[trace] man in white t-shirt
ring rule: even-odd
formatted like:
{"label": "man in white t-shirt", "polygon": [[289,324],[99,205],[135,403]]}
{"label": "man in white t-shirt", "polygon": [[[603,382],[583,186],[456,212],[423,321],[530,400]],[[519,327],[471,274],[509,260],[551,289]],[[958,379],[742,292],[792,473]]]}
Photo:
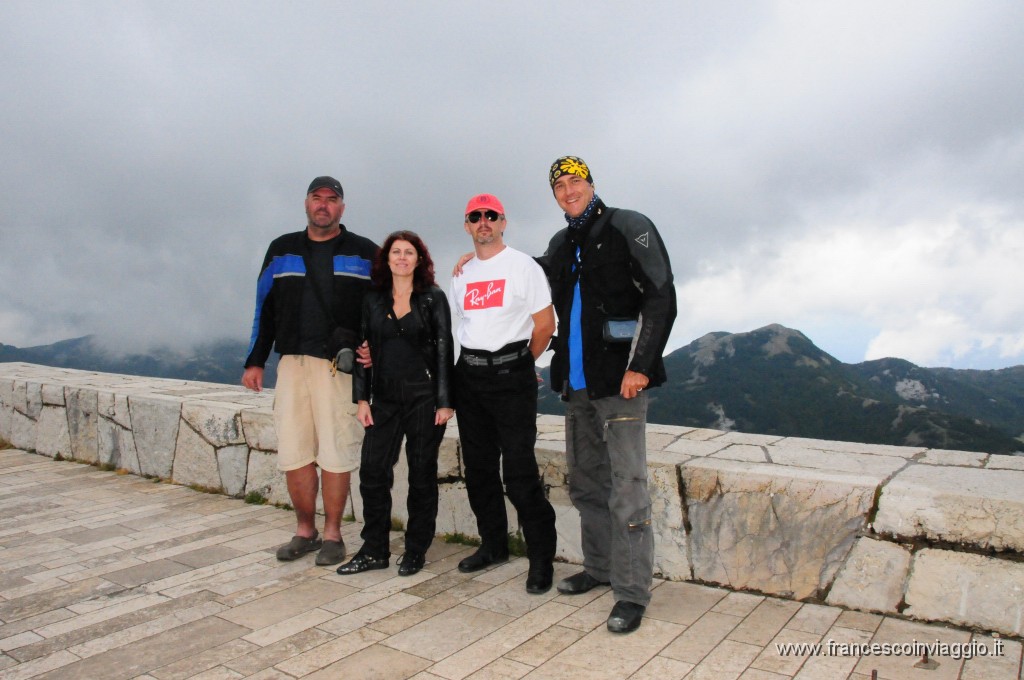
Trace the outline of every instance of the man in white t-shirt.
{"label": "man in white t-shirt", "polygon": [[457,565],[461,572],[473,572],[508,559],[508,520],[503,497],[507,495],[517,512],[527,546],[530,565],[525,590],[539,595],[551,589],[556,542],[555,515],[542,486],[535,455],[537,401],[538,389],[534,362],[546,349],[556,326],[546,274],[532,258],[504,244],[505,210],[495,196],[481,193],[467,202],[464,227],[473,240],[475,256],[452,281],[449,299],[461,320],[457,335],[462,350],[455,369],[455,400],[469,502],[477,520],[481,547]]}

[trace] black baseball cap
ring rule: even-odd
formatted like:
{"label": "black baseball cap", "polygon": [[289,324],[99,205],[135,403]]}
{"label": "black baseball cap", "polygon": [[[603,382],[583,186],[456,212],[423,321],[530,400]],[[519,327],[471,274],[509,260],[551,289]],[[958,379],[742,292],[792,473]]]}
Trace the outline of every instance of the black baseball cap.
{"label": "black baseball cap", "polygon": [[339,181],[332,177],[328,176],[318,176],[311,182],[307,191],[307,195],[312,193],[318,189],[323,188],[328,188],[335,192],[342,200],[344,196],[342,187]]}

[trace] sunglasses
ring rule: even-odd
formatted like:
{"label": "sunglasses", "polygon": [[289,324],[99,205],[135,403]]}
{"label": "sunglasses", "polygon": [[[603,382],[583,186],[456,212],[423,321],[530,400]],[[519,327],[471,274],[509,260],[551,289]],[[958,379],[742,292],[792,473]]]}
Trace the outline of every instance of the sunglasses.
{"label": "sunglasses", "polygon": [[485,211],[477,211],[470,213],[466,216],[467,221],[473,224],[479,222],[482,217],[486,217],[489,222],[496,222],[500,216],[495,210],[487,210]]}

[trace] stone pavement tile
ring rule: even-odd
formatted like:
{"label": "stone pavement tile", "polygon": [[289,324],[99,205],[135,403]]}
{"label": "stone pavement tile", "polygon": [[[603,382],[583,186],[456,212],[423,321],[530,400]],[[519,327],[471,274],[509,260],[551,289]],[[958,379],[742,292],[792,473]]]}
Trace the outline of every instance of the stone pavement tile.
{"label": "stone pavement tile", "polygon": [[879,615],[855,611],[843,611],[835,622],[835,626],[843,628],[849,628],[873,633],[878,628],[884,618]]}
{"label": "stone pavement tile", "polygon": [[405,592],[421,597],[425,599],[440,593],[465,584],[477,594],[486,591],[491,586],[474,580],[472,574],[465,574],[453,569],[438,573],[433,570],[434,564],[427,567],[431,573],[437,573],[435,577],[406,588]]}
{"label": "stone pavement tile", "polygon": [[971,640],[985,648],[988,654],[984,656],[979,655],[965,661],[960,680],[1000,680],[1005,678],[1019,679],[1021,670],[1024,652],[1024,645],[1018,641],[996,638],[986,635],[975,634]]}
{"label": "stone pavement tile", "polygon": [[[311,564],[304,563],[300,560],[289,562],[281,562],[272,557],[268,557],[237,569],[233,568],[210,575],[209,581],[211,585],[219,583],[224,576],[231,575],[240,580],[253,581],[240,588],[232,589],[226,594],[220,593],[220,588],[214,587],[209,588],[221,596],[217,600],[230,607],[237,607],[285,590],[299,584],[309,581],[310,577],[321,572]],[[238,575],[237,571],[260,568],[264,571],[243,576]],[[166,594],[175,589],[161,591]]]}
{"label": "stone pavement tile", "polygon": [[248,680],[293,680],[293,676],[280,671],[274,668],[268,668],[250,676],[246,676]]}
{"label": "stone pavement tile", "polygon": [[[48,537],[63,539],[79,546],[106,540],[110,538],[123,538],[129,531],[123,526],[117,524],[94,529],[87,529],[77,526],[51,534]],[[113,517],[123,517],[123,509],[116,508]]]}
{"label": "stone pavement tile", "polygon": [[430,668],[431,673],[453,680],[460,680],[497,660],[520,645],[527,642],[574,611],[574,607],[548,602],[533,610],[519,616],[497,630],[443,659]]}
{"label": "stone pavement tile", "polygon": [[330,611],[337,615],[342,615],[370,605],[391,596],[389,593],[380,591],[361,591],[357,590],[339,599],[321,604],[320,608]]}
{"label": "stone pavement tile", "polygon": [[[83,659],[89,657],[101,654],[113,649],[129,645],[133,643],[160,636],[164,633],[194,622],[209,618],[223,610],[223,606],[214,602],[207,602],[125,628],[69,646],[68,650]],[[244,632],[250,632],[247,627]]]}
{"label": "stone pavement tile", "polygon": [[572,628],[588,633],[599,626],[603,627],[615,603],[613,594],[606,588],[595,598],[587,598],[595,591],[577,596],[566,596],[555,598],[553,602],[579,607],[576,612],[562,621],[561,625]]}
{"label": "stone pavement tile", "polygon": [[[548,593],[537,595],[532,595],[525,592],[525,578],[516,578],[500,584],[485,591],[467,602],[472,606],[511,616],[521,616],[558,596],[556,591],[553,587]],[[556,572],[554,579],[556,583],[559,579],[560,575]]]}
{"label": "stone pavement tile", "polygon": [[[184,680],[188,678],[193,678],[198,674],[215,668],[260,648],[253,644],[240,639],[233,639],[218,646],[207,649],[195,654],[150,671],[149,675],[159,680]],[[235,672],[234,677],[240,677],[240,673]]]}
{"label": "stone pavement tile", "polygon": [[585,677],[589,679],[622,678],[628,677],[654,658],[663,647],[680,633],[682,626],[657,620],[645,620],[640,629],[627,635],[617,635],[609,632],[603,626],[586,635],[529,674],[526,678],[576,678]]}
{"label": "stone pavement tile", "polygon": [[315,608],[300,613],[294,616],[248,634],[242,637],[247,641],[263,647],[285,639],[304,630],[314,628],[335,618],[337,615],[323,609]]}
{"label": "stone pavement tile", "polygon": [[43,640],[44,638],[35,632],[27,631],[16,635],[0,639],[0,653],[6,652],[10,650],[26,646]]}
{"label": "stone pavement tile", "polygon": [[47,625],[73,617],[77,614],[69,608],[60,608],[8,623],[0,626],[0,639],[4,639],[22,634],[33,630],[37,627]]}
{"label": "stone pavement tile", "polygon": [[274,643],[262,648],[247,643],[252,650],[229,660],[220,663],[224,666],[245,676],[250,676],[262,670],[314,648],[337,639],[333,634],[314,628],[305,630],[297,634]]}
{"label": "stone pavement tile", "polygon": [[689,626],[706,613],[727,595],[727,591],[691,583],[681,582],[666,582],[656,589],[651,602],[644,616]]}
{"label": "stone pavement tile", "polygon": [[72,618],[35,628],[35,632],[45,638],[50,638],[116,618],[168,602],[169,598],[156,594],[148,594],[136,592],[124,597],[117,597],[109,598],[110,606],[90,610]]}
{"label": "stone pavement tile", "polygon": [[[503,658],[499,658],[471,675],[467,676],[467,680],[518,680],[534,669],[532,666]],[[418,675],[413,678],[421,677]]]}
{"label": "stone pavement tile", "polygon": [[206,566],[240,556],[241,552],[233,549],[218,545],[212,545],[205,547],[196,549],[168,558],[174,561],[192,567],[202,567]]}
{"label": "stone pavement tile", "polygon": [[745,617],[755,609],[765,598],[761,596],[748,593],[738,592],[729,592],[720,602],[713,607],[711,611],[718,613],[741,617]]}
{"label": "stone pavement tile", "polygon": [[[283,660],[275,665],[276,669],[286,673],[291,677],[304,677],[310,673],[329,666],[366,648],[374,645],[386,636],[370,629],[361,629],[334,638],[330,641],[306,651]],[[430,664],[426,661],[424,667]],[[358,674],[351,677],[359,677]]]}
{"label": "stone pavement tile", "polygon": [[923,657],[915,647],[937,642],[958,645],[969,643],[971,636],[969,632],[889,618],[884,618],[871,640],[871,644],[890,645],[895,650],[891,654],[863,657],[855,667],[855,671],[869,676],[872,670],[878,670],[879,677],[889,680],[957,680],[964,660],[941,655],[933,651],[928,656],[939,665],[933,669],[916,668],[915,664]]}
{"label": "stone pavement tile", "polygon": [[504,655],[504,658],[533,666],[542,664],[573,644],[584,635],[583,631],[558,625],[554,625],[543,631],[530,640]]}
{"label": "stone pavement tile", "polygon": [[244,677],[223,667],[215,667],[191,676],[191,680],[235,680]]}
{"label": "stone pavement tile", "polygon": [[40,676],[41,680],[66,680],[70,678],[93,678],[107,680],[118,680],[131,678],[176,661],[196,655],[209,648],[218,646],[243,634],[247,629],[214,617],[209,617],[168,630],[162,635],[150,637],[133,643],[104,651]]}
{"label": "stone pavement tile", "polygon": [[460,604],[388,638],[382,644],[407,653],[422,656],[436,662],[468,646],[512,621],[512,617],[468,606],[464,604]]}
{"label": "stone pavement tile", "polygon": [[[839,679],[846,678],[851,674],[859,659],[855,656],[843,655],[829,655],[826,647],[821,655],[812,656],[806,660],[798,674],[794,676],[794,680],[824,680],[834,678]],[[825,644],[830,640],[841,645],[860,644],[868,643],[872,636],[872,632],[850,628],[845,628],[836,624],[824,635]]]}
{"label": "stone pavement tile", "polygon": [[480,589],[487,587],[482,584],[472,582],[464,584],[421,601],[369,624],[372,628],[388,635],[393,635],[433,617],[466,601]]}
{"label": "stone pavement tile", "polygon": [[630,680],[678,680],[683,678],[696,667],[692,664],[662,656],[656,656],[630,676]]}
{"label": "stone pavement tile", "polygon": [[[62,585],[45,591],[0,602],[0,620],[8,623],[40,614],[54,609],[58,609],[88,597],[97,597],[123,590],[123,587],[99,578],[90,578],[78,582]],[[0,596],[8,597],[3,592]]]}
{"label": "stone pavement tile", "polygon": [[842,611],[838,608],[808,603],[804,603],[799,610],[783,628],[812,633],[824,634],[836,621]]}
{"label": "stone pavement tile", "polygon": [[[147,583],[143,587],[150,592],[165,592],[180,586],[198,582],[220,573],[233,570],[246,565],[266,560],[266,555],[258,552],[241,555],[233,559],[186,571]],[[188,593],[189,588],[182,589]]]}
{"label": "stone pavement tile", "polygon": [[765,598],[727,637],[731,640],[761,646],[767,645],[801,607],[800,603],[792,601],[769,598]]}
{"label": "stone pavement tile", "polygon": [[226,547],[234,549],[244,553],[254,552],[259,550],[274,553],[278,547],[290,541],[293,535],[292,531],[274,528],[270,528],[240,539],[222,544]]}
{"label": "stone pavement tile", "polygon": [[158,560],[120,570],[106,573],[104,579],[131,588],[147,583],[164,579],[170,576],[174,576],[195,569],[185,564],[169,560]]}
{"label": "stone pavement tile", "polygon": [[[61,669],[79,661],[79,657],[65,650],[61,650],[50,655],[32,660],[4,670],[4,680],[21,680],[29,678],[36,678],[55,669]],[[55,677],[67,678],[67,675],[59,675]]]}
{"label": "stone pavement tile", "polygon": [[789,676],[795,675],[811,654],[810,652],[800,653],[791,648],[784,654],[780,651],[780,646],[816,645],[822,640],[820,634],[783,628],[769,644],[763,646],[763,650],[751,664],[752,668],[768,671]]}
{"label": "stone pavement tile", "polygon": [[334,618],[319,626],[322,630],[339,635],[368,626],[397,612],[404,610],[421,602],[419,598],[400,592],[389,594],[385,597],[370,604]]}
{"label": "stone pavement tile", "polygon": [[342,677],[358,678],[362,680],[400,680],[414,676],[428,666],[430,662],[418,656],[380,645],[375,645],[358,652],[347,658],[309,675],[303,676],[304,680],[336,680]]}
{"label": "stone pavement tile", "polygon": [[686,676],[687,680],[736,680],[743,673],[762,650],[761,646],[748,644],[727,639],[718,645]]}
{"label": "stone pavement tile", "polygon": [[767,671],[753,668],[749,668],[741,675],[740,675],[738,680],[791,680],[791,676],[785,675],[781,675]]}
{"label": "stone pavement tile", "polygon": [[690,626],[661,651],[661,655],[697,665],[720,643],[725,639],[732,630],[742,622],[741,617],[710,611]]}
{"label": "stone pavement tile", "polygon": [[351,589],[323,579],[317,579],[312,581],[300,582],[287,588],[231,608],[220,615],[224,619],[244,625],[254,630],[268,626],[318,606],[322,603],[338,599],[352,592]]}
{"label": "stone pavement tile", "polygon": [[137,558],[125,556],[124,550],[104,558],[95,561],[93,566],[65,575],[62,580],[72,583],[98,577],[104,577],[110,573],[115,573],[133,567],[144,565],[147,563]]}

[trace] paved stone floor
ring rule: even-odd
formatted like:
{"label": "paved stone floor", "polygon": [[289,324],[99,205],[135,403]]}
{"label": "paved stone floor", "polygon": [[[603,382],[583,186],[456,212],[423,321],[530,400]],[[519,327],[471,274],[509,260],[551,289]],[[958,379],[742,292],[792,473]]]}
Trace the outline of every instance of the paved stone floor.
{"label": "paved stone floor", "polygon": [[[472,548],[435,541],[424,572],[409,578],[398,577],[394,568],[345,577],[313,564],[312,555],[292,563],[278,563],[272,552],[292,535],[293,515],[287,511],[14,450],[0,451],[0,678],[159,678],[238,678],[593,679],[617,678],[751,680],[871,678],[923,680],[1020,678],[1022,642],[944,627],[684,583],[656,581],[652,604],[641,630],[625,637],[608,634],[603,623],[613,603],[607,587],[579,596],[525,594],[526,561],[520,558],[478,574],[462,574],[454,567]],[[948,643],[947,653],[983,648],[988,654],[965,661],[939,655],[935,669],[916,668],[919,657],[842,655],[857,643],[908,645]],[[780,644],[822,644],[822,652],[782,653]],[[343,527],[350,552],[359,546],[359,523]],[[573,565],[556,564],[556,579],[575,572]],[[395,533],[394,552],[401,553],[401,536]]]}

